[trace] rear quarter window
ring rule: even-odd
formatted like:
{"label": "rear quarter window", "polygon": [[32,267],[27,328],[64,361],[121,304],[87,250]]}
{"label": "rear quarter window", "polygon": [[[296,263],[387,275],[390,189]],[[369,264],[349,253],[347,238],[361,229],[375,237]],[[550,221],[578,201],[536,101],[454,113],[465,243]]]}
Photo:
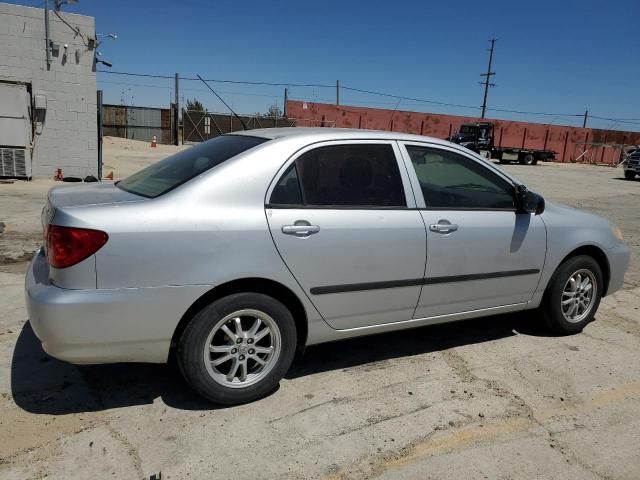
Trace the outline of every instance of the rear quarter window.
{"label": "rear quarter window", "polygon": [[179,152],[160,161],[118,182],[116,186],[128,192],[150,198],[156,198],[181,185],[204,172],[256,146],[268,141],[268,139],[243,135],[223,135],[206,142]]}

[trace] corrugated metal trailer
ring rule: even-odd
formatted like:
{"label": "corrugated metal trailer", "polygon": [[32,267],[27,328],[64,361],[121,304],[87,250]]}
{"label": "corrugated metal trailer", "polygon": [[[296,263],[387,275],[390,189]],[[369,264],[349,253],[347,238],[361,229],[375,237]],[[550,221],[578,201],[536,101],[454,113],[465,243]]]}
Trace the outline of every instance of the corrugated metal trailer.
{"label": "corrugated metal trailer", "polygon": [[495,145],[498,147],[515,146],[522,149],[534,149],[557,152],[555,159],[562,162],[573,162],[578,161],[592,163],[617,164],[621,159],[624,146],[640,144],[640,132],[596,129],[534,123],[448,115],[328,104],[291,100],[287,101],[287,110],[289,118],[295,120],[297,126],[328,126],[382,130],[388,130],[425,135],[444,139],[449,137],[465,123],[488,121],[494,124]]}

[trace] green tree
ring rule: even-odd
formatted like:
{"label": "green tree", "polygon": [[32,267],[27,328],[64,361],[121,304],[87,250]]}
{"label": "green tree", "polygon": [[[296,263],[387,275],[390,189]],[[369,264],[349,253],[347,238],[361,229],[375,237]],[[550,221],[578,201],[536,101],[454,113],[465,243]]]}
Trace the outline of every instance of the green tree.
{"label": "green tree", "polygon": [[186,106],[186,110],[189,111],[196,111],[202,112],[206,111],[202,103],[198,100],[194,98],[195,99],[187,99]]}
{"label": "green tree", "polygon": [[271,118],[281,118],[282,116],[282,111],[277,104],[272,104],[269,108],[266,115]]}

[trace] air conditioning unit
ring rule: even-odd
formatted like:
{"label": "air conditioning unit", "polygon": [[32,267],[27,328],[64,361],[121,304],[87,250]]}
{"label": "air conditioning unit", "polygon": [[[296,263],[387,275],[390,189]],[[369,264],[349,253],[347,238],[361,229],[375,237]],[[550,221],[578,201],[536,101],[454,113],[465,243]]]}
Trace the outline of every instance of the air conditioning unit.
{"label": "air conditioning unit", "polygon": [[23,148],[0,147],[0,177],[23,178],[31,178],[31,165],[29,151]]}

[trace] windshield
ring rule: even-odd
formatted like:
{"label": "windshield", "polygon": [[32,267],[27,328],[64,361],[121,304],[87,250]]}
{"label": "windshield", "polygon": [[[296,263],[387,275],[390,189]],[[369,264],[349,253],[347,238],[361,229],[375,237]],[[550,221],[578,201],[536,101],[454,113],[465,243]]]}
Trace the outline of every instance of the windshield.
{"label": "windshield", "polygon": [[128,192],[150,198],[155,198],[173,189],[206,171],[239,154],[267,141],[269,139],[242,135],[223,135],[199,145],[189,148],[156,163],[116,183],[117,187]]}
{"label": "windshield", "polygon": [[468,125],[465,125],[461,126],[459,133],[468,134],[474,134],[476,130],[477,127]]}

